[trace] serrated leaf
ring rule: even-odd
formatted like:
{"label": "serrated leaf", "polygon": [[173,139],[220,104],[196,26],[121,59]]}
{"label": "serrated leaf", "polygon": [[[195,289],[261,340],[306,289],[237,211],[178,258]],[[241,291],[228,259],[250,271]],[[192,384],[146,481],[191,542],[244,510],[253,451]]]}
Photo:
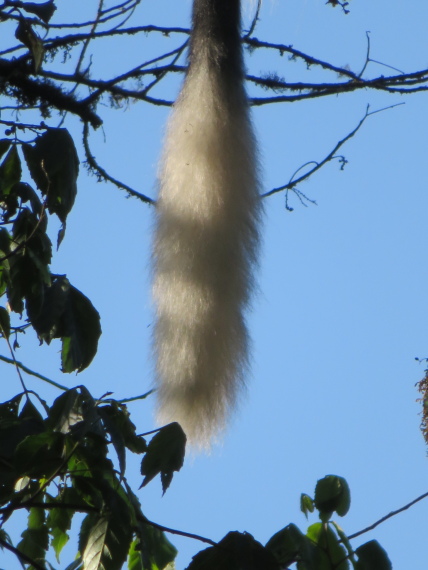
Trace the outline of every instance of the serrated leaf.
{"label": "serrated leaf", "polygon": [[38,137],[34,145],[23,145],[23,152],[32,177],[43,194],[47,196],[47,206],[50,213],[55,213],[64,224],[68,214],[73,206],[77,192],[77,179],[79,167],[78,155],[72,138],[66,129],[50,129]]}
{"label": "serrated leaf", "polygon": [[3,337],[8,339],[10,335],[10,317],[9,313],[4,307],[0,307],[0,333]]}
{"label": "serrated leaf", "polygon": [[50,509],[46,523],[52,538],[51,545],[55,552],[55,555],[58,562],[62,550],[69,540],[68,531],[71,527],[71,522],[73,518],[74,512],[72,509],[66,509],[61,507],[61,501],[58,501],[58,508]]}
{"label": "serrated leaf", "polygon": [[33,13],[46,23],[48,23],[52,17],[56,9],[56,7],[53,0],[48,1],[43,3],[38,4],[30,2],[25,2],[22,7],[26,12]]}
{"label": "serrated leaf", "polygon": [[392,564],[386,552],[376,540],[372,540],[357,548],[355,551],[358,557],[358,561],[357,566],[358,570],[392,570]]}
{"label": "serrated leaf", "polygon": [[33,507],[30,509],[28,519],[28,528],[21,534],[22,539],[17,546],[17,549],[31,558],[41,563],[45,560],[45,556],[49,546],[48,531],[45,521],[45,515],[43,509]]}
{"label": "serrated leaf", "polygon": [[337,512],[338,516],[343,516],[348,512],[350,505],[350,490],[345,478],[334,475],[328,475],[317,482],[315,493],[315,507],[319,510],[322,520],[328,520],[333,512]]}
{"label": "serrated leaf", "polygon": [[252,570],[278,570],[278,565],[273,555],[258,542],[248,533],[242,533],[236,532],[230,532],[219,542],[217,546],[210,547],[200,552],[194,556],[187,570],[235,570],[239,569]]}
{"label": "serrated leaf", "polygon": [[149,444],[141,465],[141,474],[145,476],[142,486],[147,485],[157,474],[161,475],[163,494],[167,490],[172,480],[174,471],[179,471],[183,465],[185,453],[186,440],[186,436],[180,425],[175,422],[162,428],[152,439]]}
{"label": "serrated leaf", "polygon": [[82,554],[83,565],[86,570],[116,570],[120,569],[126,560],[132,537],[132,531],[130,525],[126,528],[113,512],[110,517],[91,513],[87,516],[82,524],[81,538],[83,539],[85,545]]}

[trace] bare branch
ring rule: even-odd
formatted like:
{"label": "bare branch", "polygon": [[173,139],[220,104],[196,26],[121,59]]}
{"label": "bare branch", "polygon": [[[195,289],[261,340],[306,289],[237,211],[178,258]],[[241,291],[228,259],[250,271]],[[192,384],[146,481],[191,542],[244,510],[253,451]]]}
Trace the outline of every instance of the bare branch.
{"label": "bare branch", "polygon": [[[311,161],[300,167],[292,176],[289,182],[282,186],[273,189],[261,195],[262,199],[282,191],[296,191],[295,187],[312,176],[315,172],[319,170],[326,164],[332,160],[337,159],[342,163],[342,169],[346,162],[345,158],[336,154],[340,148],[358,132],[368,117],[375,114],[395,107],[404,104],[402,103],[395,105],[369,112],[369,107],[368,105],[364,115],[355,128],[336,144],[330,153],[320,162],[315,161]],[[301,169],[310,164],[315,165],[306,173],[296,179],[294,177]],[[298,195],[303,196],[305,200],[310,201],[307,197],[303,195],[299,191]]]}
{"label": "bare branch", "polygon": [[89,128],[87,123],[85,123],[83,131],[83,142],[88,166],[95,172],[99,180],[103,180],[111,182],[117,187],[127,192],[129,196],[135,197],[148,204],[154,205],[155,201],[151,198],[139,192],[109,175],[105,169],[98,164],[90,149],[88,140],[89,134]]}
{"label": "bare branch", "polygon": [[387,520],[408,509],[418,502],[422,500],[428,496],[428,492],[426,492],[404,506],[396,510],[391,512],[374,523],[360,531],[348,536],[348,539],[353,539],[359,536],[372,530]]}

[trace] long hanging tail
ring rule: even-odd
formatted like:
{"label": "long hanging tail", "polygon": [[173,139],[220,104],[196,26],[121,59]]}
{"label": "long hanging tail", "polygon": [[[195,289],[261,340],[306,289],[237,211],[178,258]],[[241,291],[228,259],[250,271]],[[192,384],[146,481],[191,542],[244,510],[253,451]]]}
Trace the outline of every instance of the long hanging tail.
{"label": "long hanging tail", "polygon": [[194,0],[188,74],[168,124],[159,177],[160,187],[154,248],[154,277],[153,292],[156,308],[156,321],[154,337],[160,422],[179,421],[192,444],[205,448],[223,427],[244,386],[244,375],[248,367],[248,334],[244,317],[254,285],[253,269],[257,262],[260,220],[262,212],[259,190],[257,153],[243,81],[243,68],[240,38],[240,0]]}

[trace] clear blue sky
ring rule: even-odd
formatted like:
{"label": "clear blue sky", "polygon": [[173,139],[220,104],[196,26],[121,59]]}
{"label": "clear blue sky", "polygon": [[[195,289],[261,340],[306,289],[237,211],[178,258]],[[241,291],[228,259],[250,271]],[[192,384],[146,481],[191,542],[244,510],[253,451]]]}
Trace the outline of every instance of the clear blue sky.
{"label": "clear blue sky", "polygon": [[[342,151],[349,162],[343,171],[333,162],[299,188],[319,204],[305,208],[292,198],[293,213],[285,211],[283,194],[267,199],[260,290],[249,319],[253,343],[253,366],[248,392],[222,443],[209,456],[190,457],[163,499],[158,481],[139,492],[145,515],[161,524],[219,540],[230,530],[248,531],[262,543],[291,521],[306,529],[299,507],[300,492],[312,494],[316,480],[329,473],[345,476],[351,486],[352,510],[340,523],[347,533],[354,533],[428,490],[428,462],[419,424],[416,383],[423,375],[423,367],[413,359],[428,356],[428,274],[426,258],[428,196],[427,151],[428,125],[427,94],[404,97],[367,92],[262,108],[253,111],[262,155],[265,190],[287,183],[292,173],[309,160],[321,160],[361,119],[368,103],[373,110],[401,102],[406,104],[372,116]],[[152,319],[149,280],[152,209],[87,176],[82,166],[78,200],[67,225],[67,235],[52,265],[53,272],[67,273],[72,283],[88,295],[102,315],[103,334],[97,357],[89,369],[77,377],[60,375],[58,345],[40,348],[30,336],[17,356],[29,366],[67,385],[84,383],[96,397],[111,389],[119,399],[145,392],[152,384],[152,367],[149,344]],[[288,45],[337,65],[359,71],[364,64],[367,46],[366,31],[370,31],[372,58],[406,72],[428,67],[427,4],[421,1],[350,0],[350,15],[325,5],[324,0],[265,0],[256,37]],[[142,192],[156,196],[156,164],[168,110],[137,103],[123,112],[104,109],[105,127],[91,137],[94,153],[111,174]],[[428,500],[375,529],[360,540],[377,539],[386,548],[396,570],[425,568]],[[179,39],[159,37],[121,42],[104,50],[102,62],[94,58],[94,73],[106,77],[178,45]],[[263,51],[245,55],[250,74],[275,72],[290,81],[335,80],[333,76]],[[145,0],[134,16],[134,24],[187,25],[191,0]],[[153,430],[153,401],[132,403],[129,408],[140,432]],[[202,546],[190,539],[170,539],[180,550],[176,568],[183,569]],[[82,15],[92,2],[58,2],[57,22],[82,8]],[[6,397],[19,390],[13,371],[3,364],[2,375],[9,380]],[[130,461],[127,475],[136,488],[139,484],[138,463]],[[371,62],[366,73],[370,76],[392,73],[388,68]],[[56,394],[35,380],[29,380],[30,386],[51,398]],[[178,85],[171,81],[165,94],[173,99]],[[70,130],[80,142],[79,125],[69,124]]]}

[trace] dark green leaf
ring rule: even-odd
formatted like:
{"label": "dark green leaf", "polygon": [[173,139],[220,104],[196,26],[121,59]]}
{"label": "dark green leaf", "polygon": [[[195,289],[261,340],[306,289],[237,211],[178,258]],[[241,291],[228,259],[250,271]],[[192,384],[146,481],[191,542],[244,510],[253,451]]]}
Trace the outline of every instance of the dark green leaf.
{"label": "dark green leaf", "polygon": [[57,431],[65,434],[70,432],[70,428],[77,423],[83,421],[83,417],[81,411],[81,395],[77,387],[65,392],[55,399],[50,412],[49,417],[47,420],[47,426],[54,431]]}
{"label": "dark green leaf", "polygon": [[13,145],[0,166],[0,196],[3,201],[9,194],[13,186],[20,181],[22,172],[20,159],[15,145]]}
{"label": "dark green leaf", "polygon": [[33,13],[46,23],[49,22],[56,9],[56,7],[53,0],[48,1],[43,3],[38,4],[30,2],[25,2],[22,7],[26,12]]}
{"label": "dark green leaf", "polygon": [[273,555],[258,542],[248,533],[230,532],[215,546],[210,547],[200,552],[194,556],[187,570],[238,570],[242,569],[249,570],[278,570],[278,565]]}
{"label": "dark green leaf", "polygon": [[298,560],[305,564],[306,569],[315,569],[316,555],[316,548],[310,540],[299,530],[297,526],[292,523],[271,537],[265,547],[274,555],[276,560],[280,563],[281,567],[285,567]]}
{"label": "dark green leaf", "polygon": [[331,528],[328,523],[315,523],[308,528],[307,533],[307,537],[313,541],[318,546],[317,557],[316,570],[348,570],[349,566],[348,555],[339,538]]}
{"label": "dark green leaf", "polygon": [[43,509],[37,508],[31,508],[28,517],[28,528],[21,534],[22,539],[17,546],[17,549],[39,563],[43,563],[45,559],[45,555],[49,545],[48,530],[45,521],[45,514]]}
{"label": "dark green leaf", "polygon": [[0,139],[0,159],[9,148],[12,143],[11,142],[9,139]]}
{"label": "dark green leaf", "polygon": [[126,528],[119,522],[117,517],[113,513],[110,517],[91,513],[87,516],[82,524],[80,545],[80,549],[85,570],[118,570],[125,563],[132,538],[130,527]]}
{"label": "dark green leaf", "polygon": [[63,372],[81,371],[89,365],[96,353],[101,330],[99,315],[88,298],[70,284],[66,276],[53,275],[52,286],[46,286],[43,291],[43,302],[37,307],[37,312],[33,310],[31,304],[27,304],[27,312],[40,340],[48,343],[55,338],[60,338],[62,342],[62,368]]}
{"label": "dark green leaf", "polygon": [[385,551],[376,540],[372,540],[355,549],[358,557],[358,561],[357,566],[358,570],[392,570],[392,565]]}
{"label": "dark green leaf", "polygon": [[10,335],[10,317],[9,313],[4,307],[0,307],[0,334],[4,337],[8,339]]}
{"label": "dark green leaf", "polygon": [[10,251],[10,247],[11,237],[9,233],[6,229],[7,228],[0,228],[0,252],[4,254],[8,254]]}
{"label": "dark green leaf", "polygon": [[62,363],[62,370],[65,372],[82,371],[90,364],[96,353],[99,339],[101,333],[100,316],[88,298],[77,289],[70,285],[66,301],[65,310],[62,319],[62,351],[61,355]]}
{"label": "dark green leaf", "polygon": [[77,191],[77,179],[79,167],[79,161],[72,137],[66,129],[48,129],[43,135],[39,136],[33,146],[23,145],[24,154],[32,177],[43,194],[47,196],[47,205],[49,212],[57,214],[61,222],[65,223],[68,214],[74,203]]}
{"label": "dark green leaf", "polygon": [[162,482],[163,494],[167,490],[172,480],[174,471],[179,471],[183,464],[185,453],[186,437],[181,427],[178,423],[174,422],[162,428],[152,439],[149,444],[141,465],[141,472],[145,477],[142,484],[144,486],[160,473]]}
{"label": "dark green leaf", "polygon": [[121,472],[124,473],[126,464],[126,459],[125,446],[135,453],[142,453],[146,451],[147,445],[144,438],[137,436],[135,426],[131,421],[126,406],[117,403],[113,401],[112,403],[98,408],[98,411],[103,421],[104,426],[110,437],[118,456]]}
{"label": "dark green leaf", "polygon": [[15,221],[13,227],[13,240],[15,247],[14,254],[9,258],[10,268],[10,283],[8,287],[8,300],[13,311],[23,313],[23,299],[26,299],[27,307],[33,317],[37,315],[43,303],[44,287],[50,285],[51,279],[49,268],[52,252],[51,243],[37,217],[26,208],[22,208]]}
{"label": "dark green leaf", "polygon": [[315,493],[315,507],[319,510],[322,520],[328,520],[333,512],[336,511],[339,516],[343,516],[348,512],[350,505],[350,492],[348,484],[344,478],[334,475],[328,475],[317,482]]}
{"label": "dark green leaf", "polygon": [[32,187],[28,183],[20,182],[15,184],[13,188],[13,192],[20,198],[23,203],[30,202],[32,211],[35,214],[40,217],[42,210],[42,203],[40,199]]}
{"label": "dark green leaf", "polygon": [[38,478],[47,477],[51,476],[61,465],[63,461],[64,437],[62,434],[51,432],[45,432],[34,435],[27,436],[17,447],[14,456],[14,464],[20,474]]}
{"label": "dark green leaf", "polygon": [[154,570],[163,569],[169,564],[173,562],[177,554],[177,550],[167,538],[163,532],[153,526],[141,522],[138,527],[138,533],[139,538],[131,545],[130,556],[128,563],[129,568],[141,570]]}

